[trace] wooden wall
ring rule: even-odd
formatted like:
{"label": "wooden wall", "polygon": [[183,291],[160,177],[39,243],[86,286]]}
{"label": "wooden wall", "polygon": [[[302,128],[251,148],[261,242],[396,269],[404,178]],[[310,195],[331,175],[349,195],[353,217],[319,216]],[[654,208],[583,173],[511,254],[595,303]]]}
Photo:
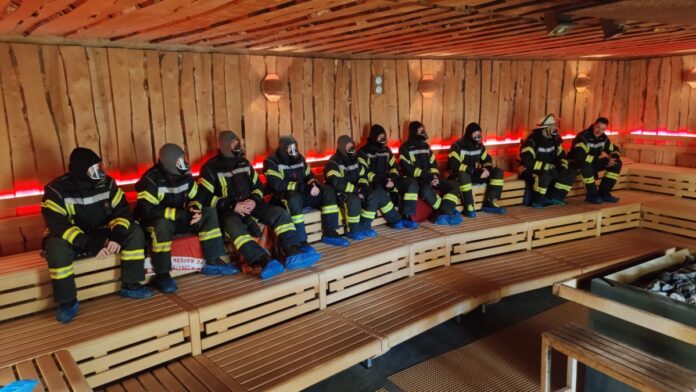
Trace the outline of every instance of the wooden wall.
{"label": "wooden wall", "polygon": [[[696,130],[696,91],[681,81],[681,71],[696,67],[696,55],[631,61],[501,61],[477,60],[343,60],[148,51],[125,49],[0,43],[0,193],[39,187],[65,170],[70,150],[79,144],[100,151],[109,170],[122,178],[133,177],[153,163],[157,149],[165,142],[184,144],[192,162],[198,163],[215,148],[215,131],[230,129],[244,134],[249,157],[257,161],[276,146],[278,135],[292,132],[308,155],[332,152],[337,135],[348,134],[362,140],[370,123],[381,123],[389,132],[390,139],[402,139],[409,120],[422,120],[435,143],[459,136],[468,122],[479,121],[488,136],[519,136],[548,111],[557,113],[563,120],[562,131],[579,130],[600,114],[611,118],[610,127],[617,130],[648,129]],[[265,73],[277,72],[284,82],[285,96],[277,103],[268,103],[259,89]],[[431,99],[423,99],[417,85],[423,74],[432,74],[442,87]],[[580,71],[590,75],[593,84],[585,94],[576,93],[572,82]],[[383,75],[384,95],[371,94],[372,75]]]}

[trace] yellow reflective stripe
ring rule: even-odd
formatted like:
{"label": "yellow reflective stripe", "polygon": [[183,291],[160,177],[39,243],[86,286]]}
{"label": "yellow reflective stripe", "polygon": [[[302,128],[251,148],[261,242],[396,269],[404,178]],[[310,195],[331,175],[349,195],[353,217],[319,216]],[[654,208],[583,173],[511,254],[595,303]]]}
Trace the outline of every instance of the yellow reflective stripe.
{"label": "yellow reflective stripe", "polygon": [[215,228],[209,231],[202,231],[198,233],[199,239],[200,241],[204,241],[216,238],[218,238],[222,237],[222,234],[219,228]]}
{"label": "yellow reflective stripe", "polygon": [[606,171],[604,175],[605,179],[606,178],[617,180],[619,177],[619,173],[612,172]]}
{"label": "yellow reflective stripe", "polygon": [[347,216],[346,219],[347,223],[359,223],[360,219],[360,215],[352,217],[353,216]]}
{"label": "yellow reflective stripe", "polygon": [[253,239],[250,235],[246,234],[244,234],[235,238],[233,242],[236,249],[240,249],[243,245],[251,241],[253,241]]}
{"label": "yellow reflective stripe", "polygon": [[142,260],[145,256],[144,249],[137,249],[135,250],[122,250],[120,259],[123,261]]}
{"label": "yellow reflective stripe", "polygon": [[321,209],[321,214],[325,214],[338,213],[339,211],[339,209],[337,205],[329,205],[327,206],[323,206]]}
{"label": "yellow reflective stripe", "polygon": [[362,167],[359,173],[360,177],[361,176],[365,174],[365,169],[363,168]]}
{"label": "yellow reflective stripe", "polygon": [[433,209],[438,209],[440,207],[442,200],[440,196],[438,195],[437,194],[435,203],[432,205]]}
{"label": "yellow reflective stripe", "polygon": [[430,158],[430,162],[431,164],[435,162],[435,158],[436,159],[434,154],[431,153]]}
{"label": "yellow reflective stripe", "polygon": [[448,155],[448,157],[454,158],[460,161],[462,160],[459,155],[456,151],[451,151]]}
{"label": "yellow reflective stripe", "polygon": [[66,204],[66,209],[68,210],[68,214],[71,215],[71,216],[76,214],[75,211],[75,205],[73,204]]}
{"label": "yellow reflective stripe", "polygon": [[361,210],[361,216],[368,219],[374,219],[376,216],[376,212],[372,212],[364,210]]}
{"label": "yellow reflective stripe", "polygon": [[393,168],[389,170],[389,173],[397,174],[398,175],[399,173],[397,169],[395,168]]}
{"label": "yellow reflective stripe", "polygon": [[194,182],[193,181],[192,187],[188,194],[188,198],[190,199],[194,198],[197,194],[198,190],[198,185]]}
{"label": "yellow reflective stripe", "polygon": [[488,155],[487,151],[484,150],[484,151],[480,158],[482,160],[486,159],[486,158]]}
{"label": "yellow reflective stripe", "polygon": [[547,191],[547,188],[543,188],[539,186],[539,178],[538,176],[534,176],[534,185],[533,187],[534,191],[535,191],[543,195],[545,195]]}
{"label": "yellow reflective stripe", "polygon": [[345,192],[350,193],[354,192],[355,188],[355,186],[351,183],[347,183],[346,185]]}
{"label": "yellow reflective stripe", "polygon": [[417,200],[418,194],[416,193],[405,193],[404,196],[404,200],[411,201],[415,201]]}
{"label": "yellow reflective stripe", "polygon": [[276,171],[272,169],[267,169],[266,171],[266,175],[274,176],[281,179],[284,179],[284,175],[280,172]]}
{"label": "yellow reflective stripe", "polygon": [[67,211],[59,205],[53,201],[51,200],[45,200],[47,201],[41,203],[41,207],[47,208],[53,211],[62,215],[67,216]]}
{"label": "yellow reflective stripe", "polygon": [[581,142],[581,143],[576,144],[576,147],[578,147],[584,150],[585,153],[587,153],[589,152],[589,148],[586,144]]}
{"label": "yellow reflective stripe", "polygon": [[282,234],[289,231],[294,231],[295,227],[293,223],[289,223],[277,226],[273,229],[277,236],[278,235]]}
{"label": "yellow reflective stripe", "polygon": [[504,180],[502,179],[491,179],[489,182],[490,185],[495,186],[503,186],[504,184]]}
{"label": "yellow reflective stripe", "polygon": [[252,180],[253,183],[256,183],[258,181],[259,177],[258,173],[255,171],[253,171]]}
{"label": "yellow reflective stripe", "polygon": [[292,220],[294,224],[300,224],[305,222],[303,213],[298,215],[296,215],[292,216]]}
{"label": "yellow reflective stripe", "polygon": [[77,235],[83,233],[83,232],[79,227],[75,226],[71,226],[71,227],[64,231],[62,235],[62,238],[72,244]]}
{"label": "yellow reflective stripe", "polygon": [[188,203],[188,207],[197,207],[198,209],[202,209],[202,207],[203,207],[201,203],[197,201],[192,201]]}
{"label": "yellow reflective stripe", "polygon": [[287,188],[287,189],[292,191],[296,190],[298,182],[292,181],[288,183]]}
{"label": "yellow reflective stripe", "polygon": [[214,185],[208,181],[204,178],[200,177],[202,178],[199,178],[199,184],[201,185],[209,191],[209,192],[214,193]]}
{"label": "yellow reflective stripe", "polygon": [[137,198],[140,200],[145,200],[151,203],[152,204],[157,205],[159,204],[159,200],[152,195],[152,194],[147,191],[142,191],[138,193]]}
{"label": "yellow reflective stripe", "polygon": [[394,165],[396,162],[394,156],[391,156],[389,161],[389,165]]}
{"label": "yellow reflective stripe", "polygon": [[129,220],[121,217],[110,220],[109,225],[108,225],[110,229],[113,229],[115,226],[120,225],[127,229],[129,228],[131,224]]}
{"label": "yellow reflective stripe", "polygon": [[454,202],[455,204],[459,204],[460,201],[459,197],[453,194],[452,194],[449,193],[444,195],[444,200],[448,200]]}
{"label": "yellow reflective stripe", "polygon": [[414,177],[420,177],[422,173],[422,170],[419,168],[415,168],[414,173]]}
{"label": "yellow reflective stripe", "polygon": [[594,155],[587,155],[585,161],[589,163],[592,163],[594,159]]}
{"label": "yellow reflective stripe", "polygon": [[534,165],[533,170],[541,170],[541,169],[543,166],[543,162],[541,161],[535,161]]}
{"label": "yellow reflective stripe", "polygon": [[381,210],[383,214],[385,214],[393,210],[394,206],[392,202],[390,200],[385,206],[380,209]]}
{"label": "yellow reflective stripe", "polygon": [[364,158],[360,157],[358,157],[358,161],[364,165],[365,166],[369,166],[367,162]]}
{"label": "yellow reflective stripe", "polygon": [[116,193],[111,201],[111,205],[113,209],[114,208],[121,202],[122,198],[123,200],[124,192],[119,188],[118,187]]}
{"label": "yellow reflective stripe", "polygon": [[468,165],[462,163],[462,165],[461,163],[458,169],[459,172],[465,172],[467,170],[468,166]]}
{"label": "yellow reflective stripe", "polygon": [[335,176],[339,177],[343,177],[342,176],[338,171],[334,170],[331,170],[327,172],[327,177]]}
{"label": "yellow reflective stripe", "polygon": [[222,197],[225,198],[228,196],[227,181],[225,177],[220,176],[219,179],[219,180],[221,187],[222,193]]}
{"label": "yellow reflective stripe", "polygon": [[172,242],[164,242],[160,243],[153,241],[153,243],[151,251],[157,253],[171,252],[171,246]]}
{"label": "yellow reflective stripe", "polygon": [[436,168],[431,168],[430,171],[430,173],[437,174],[439,174],[439,170]]}
{"label": "yellow reflective stripe", "polygon": [[50,278],[54,280],[58,280],[66,278],[74,274],[74,268],[72,263],[68,266],[59,268],[49,268],[49,270]]}
{"label": "yellow reflective stripe", "polygon": [[523,148],[520,153],[521,155],[527,152],[531,153],[533,157],[536,157],[536,153],[532,147],[528,146],[528,147]]}
{"label": "yellow reflective stripe", "polygon": [[360,183],[364,184],[369,185],[369,181],[365,178],[360,178],[358,182],[359,183]]}
{"label": "yellow reflective stripe", "polygon": [[584,184],[591,184],[595,182],[595,180],[594,176],[590,177],[583,177],[582,179]]}
{"label": "yellow reflective stripe", "polygon": [[251,191],[255,194],[262,198],[264,197],[263,191],[262,191],[258,189],[255,189]]}
{"label": "yellow reflective stripe", "polygon": [[370,182],[374,180],[375,174],[376,173],[370,172],[367,175],[368,179]]}
{"label": "yellow reflective stripe", "polygon": [[470,184],[459,185],[461,186],[459,188],[461,192],[465,192],[473,190],[472,189],[472,185]]}
{"label": "yellow reflective stripe", "polygon": [[571,186],[569,185],[562,184],[558,182],[557,181],[554,185],[555,188],[566,191],[570,191],[571,190]]}
{"label": "yellow reflective stripe", "polygon": [[216,205],[219,199],[220,198],[214,195],[211,200],[210,206],[212,207],[216,207]]}
{"label": "yellow reflective stripe", "polygon": [[176,217],[176,209],[171,207],[167,207],[166,206],[164,215],[165,219],[172,220],[170,221],[175,221]]}
{"label": "yellow reflective stripe", "polygon": [[304,174],[307,176],[311,173],[310,167],[308,165],[307,167],[306,165]]}

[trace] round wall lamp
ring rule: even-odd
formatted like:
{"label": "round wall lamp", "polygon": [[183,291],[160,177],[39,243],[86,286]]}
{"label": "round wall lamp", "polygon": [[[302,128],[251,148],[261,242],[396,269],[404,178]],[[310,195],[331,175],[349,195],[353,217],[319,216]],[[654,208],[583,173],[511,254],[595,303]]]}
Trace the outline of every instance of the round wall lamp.
{"label": "round wall lamp", "polygon": [[427,98],[431,98],[439,88],[438,83],[434,79],[432,75],[426,73],[421,79],[419,83],[419,90],[423,96],[423,97]]}
{"label": "round wall lamp", "polygon": [[582,74],[578,74],[574,82],[574,84],[575,88],[578,93],[584,93],[589,89],[591,82],[591,81],[590,77],[586,75],[581,73]]}
{"label": "round wall lamp", "polygon": [[261,90],[264,95],[269,102],[278,102],[280,98],[284,95],[283,83],[282,82],[277,74],[267,74],[263,80],[261,86]]}

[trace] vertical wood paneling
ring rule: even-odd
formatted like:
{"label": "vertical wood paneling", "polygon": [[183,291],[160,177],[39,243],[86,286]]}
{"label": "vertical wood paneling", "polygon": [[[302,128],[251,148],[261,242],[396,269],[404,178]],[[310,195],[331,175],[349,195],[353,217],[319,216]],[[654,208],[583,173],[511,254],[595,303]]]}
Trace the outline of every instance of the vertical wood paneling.
{"label": "vertical wood paneling", "polygon": [[480,123],[481,103],[481,62],[467,59],[465,67],[464,98],[464,127],[472,122]]}

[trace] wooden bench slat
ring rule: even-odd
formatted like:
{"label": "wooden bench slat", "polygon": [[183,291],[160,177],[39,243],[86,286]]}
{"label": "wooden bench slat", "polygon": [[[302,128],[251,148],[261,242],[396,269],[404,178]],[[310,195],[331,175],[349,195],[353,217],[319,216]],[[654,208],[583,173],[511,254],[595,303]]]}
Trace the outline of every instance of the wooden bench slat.
{"label": "wooden bench slat", "polygon": [[68,387],[65,382],[62,375],[62,371],[58,369],[58,368],[50,355],[48,356],[42,356],[35,359],[36,366],[40,372],[46,387],[49,391],[60,390],[68,390]]}
{"label": "wooden bench slat", "polygon": [[161,367],[154,370],[153,373],[159,382],[163,384],[167,391],[179,391],[186,392],[187,390],[172,374],[167,367]]}

